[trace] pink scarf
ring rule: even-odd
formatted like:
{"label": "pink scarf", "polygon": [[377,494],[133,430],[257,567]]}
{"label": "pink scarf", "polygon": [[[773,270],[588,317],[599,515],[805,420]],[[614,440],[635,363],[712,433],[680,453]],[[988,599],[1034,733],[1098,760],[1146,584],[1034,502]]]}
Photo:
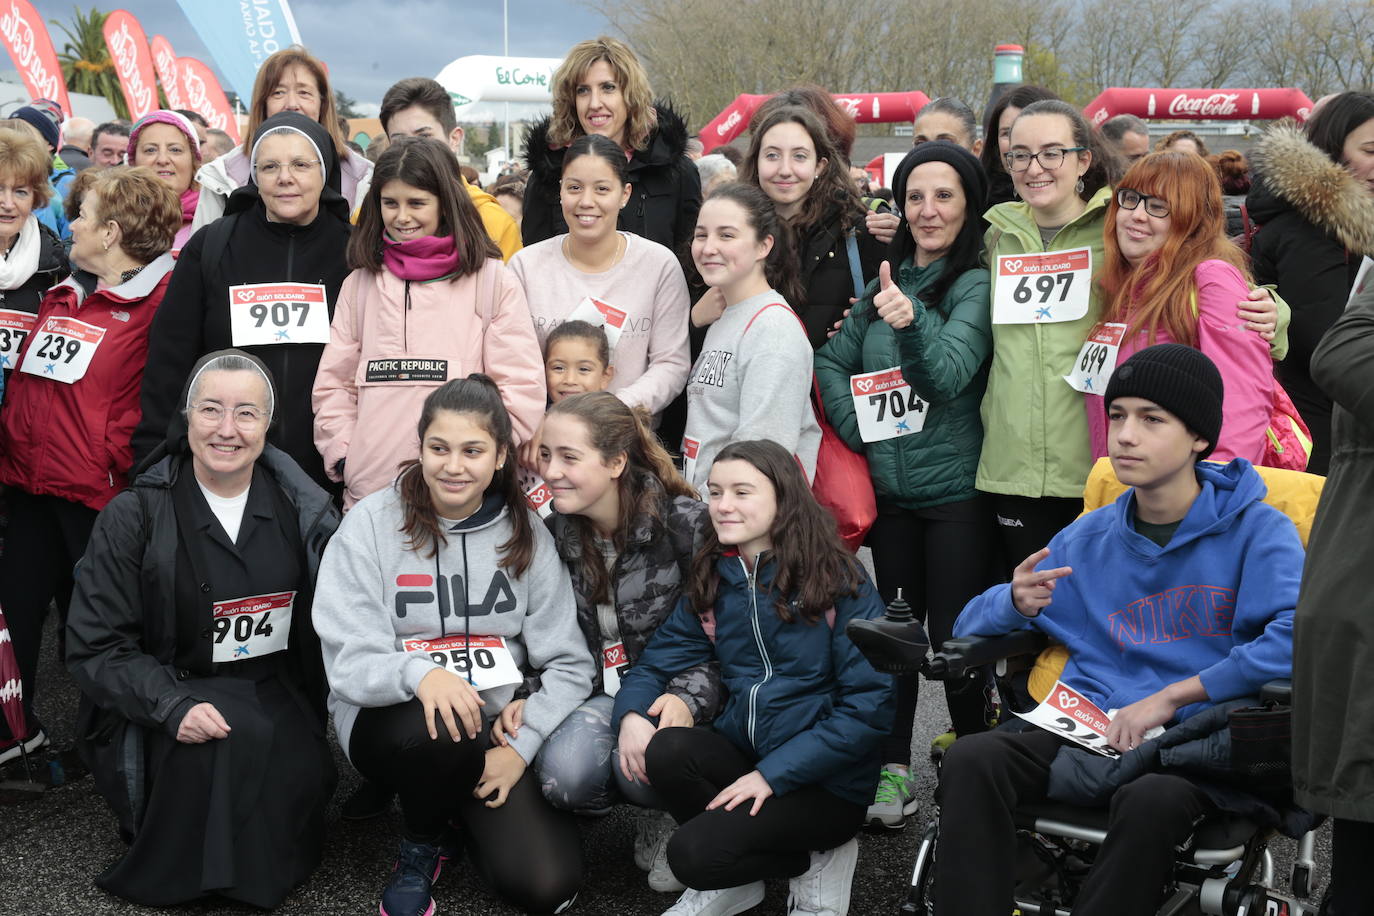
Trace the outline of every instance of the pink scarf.
{"label": "pink scarf", "polygon": [[386,268],[396,276],[404,280],[417,281],[431,281],[453,274],[459,268],[459,257],[453,235],[431,236],[398,242],[383,234],[383,258]]}
{"label": "pink scarf", "polygon": [[176,235],[173,244],[173,252],[179,252],[191,233],[191,224],[196,212],[199,200],[199,188],[191,187],[181,193],[180,200],[183,223]]}

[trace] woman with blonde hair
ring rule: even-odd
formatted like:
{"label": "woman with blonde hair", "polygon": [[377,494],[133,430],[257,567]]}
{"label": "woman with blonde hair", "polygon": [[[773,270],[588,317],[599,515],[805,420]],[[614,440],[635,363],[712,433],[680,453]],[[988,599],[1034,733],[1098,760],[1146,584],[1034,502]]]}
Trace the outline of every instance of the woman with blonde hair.
{"label": "woman with blonde hair", "polygon": [[257,73],[242,144],[231,152],[202,166],[194,177],[201,187],[200,198],[191,228],[192,232],[222,216],[230,193],[249,182],[252,145],[262,121],[282,111],[295,111],[320,123],[332,139],[339,164],[340,186],[336,188],[355,210],[365,195],[373,165],[366,157],[352,153],[343,135],[327,70],[322,62],[301,46],[294,45],[268,56]]}
{"label": "woman with blonde hair", "polygon": [[525,246],[568,231],[558,199],[564,154],[572,141],[585,134],[601,134],[616,142],[625,152],[632,195],[620,212],[619,228],[679,251],[691,237],[702,198],[699,177],[693,161],[686,155],[688,132],[685,120],[664,100],[654,100],[645,70],[633,51],[617,39],[604,36],[574,45],[553,77],[553,115],[536,124],[528,135],[525,156],[531,171],[525,193],[522,233]]}

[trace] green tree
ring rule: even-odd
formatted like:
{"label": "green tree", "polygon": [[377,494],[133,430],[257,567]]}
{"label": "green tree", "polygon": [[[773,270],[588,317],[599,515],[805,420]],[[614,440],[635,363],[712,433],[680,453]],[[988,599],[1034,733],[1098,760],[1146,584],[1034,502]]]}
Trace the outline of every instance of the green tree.
{"label": "green tree", "polygon": [[84,14],[79,7],[75,7],[71,24],[64,24],[55,19],[49,21],[62,30],[68,40],[58,55],[66,84],[69,91],[104,97],[113,107],[118,117],[128,118],[129,114],[114,65],[110,58],[102,29],[108,14],[93,7]]}
{"label": "green tree", "polygon": [[344,118],[350,118],[361,117],[362,115],[356,108],[357,100],[346,94],[340,89],[335,89],[335,104],[338,115]]}

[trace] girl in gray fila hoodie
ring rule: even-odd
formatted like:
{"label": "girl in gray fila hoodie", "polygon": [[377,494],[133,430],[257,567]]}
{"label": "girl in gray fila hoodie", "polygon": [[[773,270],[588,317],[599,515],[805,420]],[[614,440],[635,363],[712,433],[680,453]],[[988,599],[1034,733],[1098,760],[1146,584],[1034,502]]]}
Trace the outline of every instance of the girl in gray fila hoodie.
{"label": "girl in gray fila hoodie", "polygon": [[[592,691],[593,663],[577,624],[574,593],[549,533],[527,509],[516,483],[511,423],[494,382],[476,374],[444,384],[426,399],[419,425],[419,460],[406,463],[395,485],[363,499],[349,512],[323,557],[314,612],[330,687],[329,707],[342,748],[363,777],[398,794],[405,824],[398,861],[381,898],[381,916],[424,916],[433,912],[432,885],[455,842],[450,825],[459,825],[474,864],[487,884],[518,908],[533,913],[559,912],[575,897],[583,879],[578,831],[567,815],[548,806],[533,775],[524,773],[545,739]],[[490,723],[518,693],[526,697],[522,729],[505,747],[492,745]]]}

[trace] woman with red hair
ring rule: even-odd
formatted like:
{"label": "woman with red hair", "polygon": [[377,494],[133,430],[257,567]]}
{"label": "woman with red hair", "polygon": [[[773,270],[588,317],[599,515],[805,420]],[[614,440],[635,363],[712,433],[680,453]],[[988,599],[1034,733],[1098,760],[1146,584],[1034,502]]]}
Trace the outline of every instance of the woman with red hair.
{"label": "woman with red hair", "polygon": [[[1069,380],[1086,393],[1094,458],[1107,454],[1107,431],[1101,398],[1087,381],[1096,363],[1109,363],[1100,380],[1104,383],[1112,367],[1146,346],[1170,341],[1200,349],[1218,366],[1224,382],[1223,427],[1212,459],[1225,461],[1240,456],[1258,464],[1264,454],[1276,383],[1268,343],[1244,326],[1234,307],[1252,288],[1244,254],[1226,236],[1220,185],[1211,167],[1200,156],[1185,152],[1157,152],[1140,159],[1124,175],[1109,206],[1105,220],[1104,265],[1097,277],[1105,304],[1102,322],[1094,329]],[[1119,340],[1119,350],[1111,353],[1111,340]]]}

